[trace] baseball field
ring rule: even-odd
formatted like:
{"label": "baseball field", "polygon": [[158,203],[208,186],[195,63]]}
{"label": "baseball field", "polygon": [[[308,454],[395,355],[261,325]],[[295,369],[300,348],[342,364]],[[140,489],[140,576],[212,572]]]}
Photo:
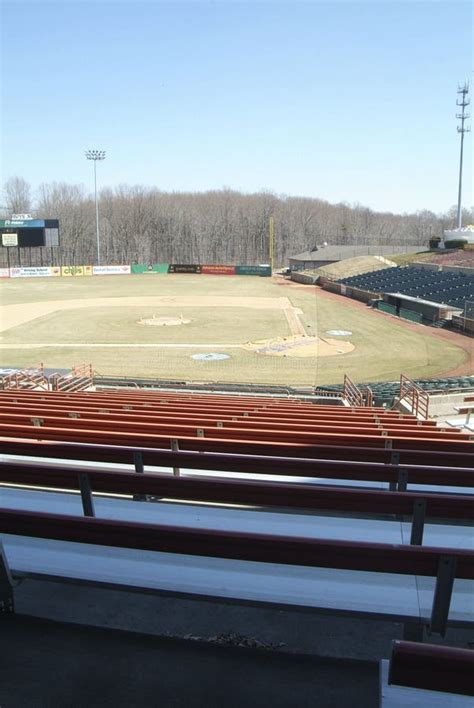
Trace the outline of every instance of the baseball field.
{"label": "baseball field", "polygon": [[27,367],[43,362],[46,367],[69,368],[84,362],[91,363],[98,374],[199,381],[226,381],[296,385],[319,385],[341,382],[345,372],[356,382],[397,379],[402,372],[411,377],[442,375],[463,367],[469,357],[469,347],[458,338],[443,339],[431,328],[411,324],[374,311],[358,303],[323,292],[317,288],[291,283],[278,276],[270,278],[182,274],[178,275],[143,275],[9,279],[0,283],[0,346],[2,367]]}

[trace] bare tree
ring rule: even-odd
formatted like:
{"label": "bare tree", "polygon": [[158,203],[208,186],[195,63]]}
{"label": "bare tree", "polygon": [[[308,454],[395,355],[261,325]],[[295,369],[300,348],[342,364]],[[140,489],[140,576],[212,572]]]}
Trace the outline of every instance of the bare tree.
{"label": "bare tree", "polygon": [[5,205],[11,214],[16,213],[21,213],[30,212],[32,203],[31,200],[31,188],[29,183],[21,177],[17,176],[12,176],[4,183],[4,191]]}
{"label": "bare tree", "polygon": [[[321,199],[278,195],[268,192],[245,194],[228,188],[200,193],[168,193],[142,186],[121,185],[113,189],[103,188],[99,195],[99,208],[102,254],[106,263],[144,263],[256,264],[268,261],[269,245],[268,226],[271,215],[275,220],[275,262],[277,266],[286,264],[289,256],[322,244],[369,245],[379,244],[413,246],[427,246],[429,239],[454,225],[455,209],[440,215],[425,210],[412,214],[397,214],[376,212],[362,205],[345,203],[332,204]],[[36,212],[39,218],[59,218],[61,249],[43,253],[44,258],[58,259],[54,264],[75,265],[94,263],[96,253],[94,200],[81,186],[62,183],[41,185],[36,198]],[[29,185],[22,178],[14,177],[5,184],[5,194],[10,210],[20,212],[31,208]],[[464,223],[473,222],[473,213],[465,211]]]}

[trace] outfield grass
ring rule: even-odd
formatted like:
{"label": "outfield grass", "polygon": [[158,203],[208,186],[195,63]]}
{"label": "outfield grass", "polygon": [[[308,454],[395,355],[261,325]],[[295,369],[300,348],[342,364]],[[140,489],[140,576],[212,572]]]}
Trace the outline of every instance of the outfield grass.
{"label": "outfield grass", "polygon": [[[327,298],[312,287],[283,287],[277,279],[246,277],[144,275],[80,278],[8,280],[0,284],[2,305],[48,301],[58,301],[58,311],[10,329],[0,335],[1,353],[3,365],[30,366],[42,361],[48,367],[66,367],[89,361],[99,373],[207,381],[234,381],[310,385],[341,382],[345,372],[358,382],[397,379],[402,372],[414,378],[440,374],[462,363],[467,356],[460,347],[433,337],[430,329],[420,326],[418,332],[408,328],[397,319],[369,310],[354,308],[346,298]],[[304,313],[299,317],[309,333],[327,337],[326,330],[343,329],[353,332],[347,339],[355,345],[355,351],[342,355],[304,359],[264,356],[242,349],[224,346],[289,334],[288,325],[281,310],[265,310],[229,307],[219,307],[219,297],[286,297]],[[93,298],[151,295],[215,297],[215,308],[167,306],[158,308],[122,307],[119,303],[104,310],[93,305]],[[160,349],[149,347],[118,348],[99,346],[115,344],[220,344],[219,352],[228,353],[231,359],[215,362],[191,360],[192,354],[213,351],[197,347]],[[163,314],[184,317],[193,320],[190,324],[174,327],[148,327],[137,323],[139,319]],[[67,299],[91,299],[91,306],[81,310],[62,310]],[[47,343],[71,345],[67,347],[40,347]],[[91,348],[81,347],[84,343],[100,345]]]}

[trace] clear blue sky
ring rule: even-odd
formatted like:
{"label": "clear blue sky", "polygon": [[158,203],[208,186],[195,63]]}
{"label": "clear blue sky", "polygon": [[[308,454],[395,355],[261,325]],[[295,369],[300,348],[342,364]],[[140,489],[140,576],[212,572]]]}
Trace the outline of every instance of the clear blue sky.
{"label": "clear blue sky", "polygon": [[[114,186],[121,183],[152,185],[164,190],[208,190],[225,186],[249,192],[267,189],[280,193],[318,197],[333,202],[358,202],[380,210],[409,211],[427,208],[439,213],[457,202],[458,141],[455,103],[457,82],[471,78],[472,6],[467,2],[303,2],[161,1],[130,2],[96,1],[28,2],[4,0],[2,40],[3,119],[2,123],[3,179],[20,174],[36,188],[41,182],[64,181],[92,186],[92,165],[82,156],[85,148],[107,149],[107,160],[98,167],[100,185]],[[472,137],[467,137],[464,204],[472,204],[470,186]]]}

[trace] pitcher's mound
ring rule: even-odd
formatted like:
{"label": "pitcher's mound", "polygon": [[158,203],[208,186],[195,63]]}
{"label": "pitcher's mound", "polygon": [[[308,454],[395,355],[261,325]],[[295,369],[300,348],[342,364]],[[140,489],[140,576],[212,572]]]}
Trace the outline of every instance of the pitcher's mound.
{"label": "pitcher's mound", "polygon": [[253,351],[258,354],[274,356],[297,357],[308,357],[329,356],[348,353],[354,350],[354,345],[350,342],[330,338],[310,337],[295,335],[293,336],[276,338],[269,340],[253,342],[249,342],[243,345],[247,350]]}
{"label": "pitcher's mound", "polygon": [[137,322],[140,324],[152,326],[176,326],[186,324],[191,322],[191,319],[186,319],[181,316],[180,317],[170,316],[163,316],[159,317],[155,317],[142,319]]}

